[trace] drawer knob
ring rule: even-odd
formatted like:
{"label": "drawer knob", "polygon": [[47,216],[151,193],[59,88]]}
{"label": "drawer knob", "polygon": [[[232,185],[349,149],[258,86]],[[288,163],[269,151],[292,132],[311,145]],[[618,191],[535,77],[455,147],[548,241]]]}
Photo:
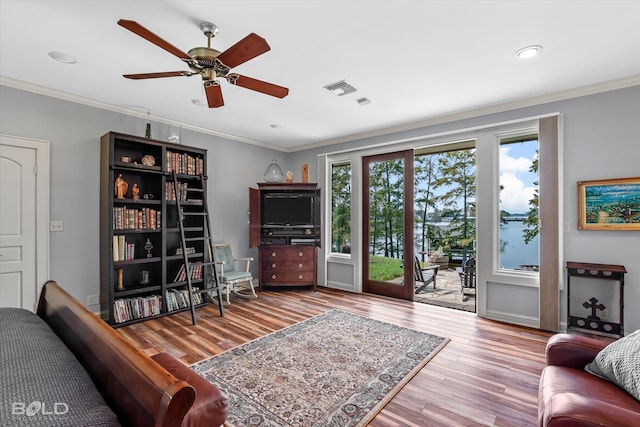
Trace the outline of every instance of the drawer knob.
{"label": "drawer knob", "polygon": [[303,276],[301,275],[299,275],[298,278],[300,280],[302,280]]}
{"label": "drawer knob", "polygon": [[272,252],[271,255],[273,257],[277,256],[276,255],[276,252]]}
{"label": "drawer knob", "polygon": [[300,252],[297,254],[301,257],[304,255],[302,254],[304,253]]}
{"label": "drawer knob", "polygon": [[276,279],[276,275],[275,274],[270,277],[274,280]]}
{"label": "drawer knob", "polygon": [[298,267],[301,268],[304,266],[301,264],[299,264]]}
{"label": "drawer knob", "polygon": [[271,266],[272,268],[276,268],[276,264],[274,262]]}

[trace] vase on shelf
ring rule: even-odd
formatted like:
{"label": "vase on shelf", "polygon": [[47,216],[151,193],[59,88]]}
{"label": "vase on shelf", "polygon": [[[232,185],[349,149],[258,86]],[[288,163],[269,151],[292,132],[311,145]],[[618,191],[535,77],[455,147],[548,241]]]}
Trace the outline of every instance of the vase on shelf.
{"label": "vase on shelf", "polygon": [[275,183],[284,182],[284,175],[281,169],[276,160],[272,160],[270,164],[265,171],[263,178],[265,182]]}

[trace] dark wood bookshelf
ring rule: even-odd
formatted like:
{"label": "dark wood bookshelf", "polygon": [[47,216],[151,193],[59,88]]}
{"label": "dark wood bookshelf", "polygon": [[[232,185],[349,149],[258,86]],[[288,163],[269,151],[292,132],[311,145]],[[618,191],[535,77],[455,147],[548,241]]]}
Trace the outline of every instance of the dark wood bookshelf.
{"label": "dark wood bookshelf", "polygon": [[[180,248],[177,203],[169,197],[173,190],[173,174],[175,170],[179,186],[185,185],[177,193],[184,194],[181,203],[184,210],[195,209],[202,210],[202,182],[200,174],[206,179],[206,150],[117,132],[109,132],[101,137],[100,192],[100,287],[101,317],[114,327],[118,327],[190,309],[189,305],[169,310],[167,303],[168,293],[186,292],[187,281],[173,282],[183,262],[183,255],[176,255],[176,249]],[[204,232],[204,218],[196,218],[184,228],[189,237],[202,237]],[[204,240],[192,242],[196,252],[187,256],[191,262],[204,262]],[[120,174],[129,186],[123,199],[117,199],[115,191],[115,180]],[[203,301],[196,306],[206,305],[205,280],[192,278],[192,284],[199,289],[198,297]],[[131,259],[118,259],[122,255],[121,240],[129,245]],[[144,246],[148,240],[153,245],[150,258]],[[139,188],[138,199],[134,198],[132,190],[134,182]],[[122,278],[122,288],[118,288],[119,274]],[[201,277],[208,277],[209,271],[204,270]],[[125,224],[126,228],[115,228],[119,224]]]}

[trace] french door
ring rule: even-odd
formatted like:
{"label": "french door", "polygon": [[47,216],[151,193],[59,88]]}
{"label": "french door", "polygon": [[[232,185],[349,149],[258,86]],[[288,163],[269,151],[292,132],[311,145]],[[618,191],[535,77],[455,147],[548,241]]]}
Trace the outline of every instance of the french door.
{"label": "french door", "polygon": [[396,152],[363,157],[363,276],[363,291],[370,293],[408,300],[413,300],[414,281],[413,276],[414,261],[413,236],[414,172],[414,157],[413,150]]}

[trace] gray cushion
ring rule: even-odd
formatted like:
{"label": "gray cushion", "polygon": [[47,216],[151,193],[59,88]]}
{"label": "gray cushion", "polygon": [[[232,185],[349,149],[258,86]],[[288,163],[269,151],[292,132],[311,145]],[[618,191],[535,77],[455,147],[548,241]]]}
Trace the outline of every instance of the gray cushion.
{"label": "gray cushion", "polygon": [[610,381],[622,388],[638,400],[640,400],[640,329],[627,336],[623,337],[612,343],[599,352],[594,361],[585,367],[586,371]]}
{"label": "gray cushion", "polygon": [[0,313],[0,343],[1,347],[0,370],[0,426],[115,426],[119,425],[117,417],[107,405],[88,374],[77,359],[43,320],[35,314],[26,310],[14,308],[1,308]]}

